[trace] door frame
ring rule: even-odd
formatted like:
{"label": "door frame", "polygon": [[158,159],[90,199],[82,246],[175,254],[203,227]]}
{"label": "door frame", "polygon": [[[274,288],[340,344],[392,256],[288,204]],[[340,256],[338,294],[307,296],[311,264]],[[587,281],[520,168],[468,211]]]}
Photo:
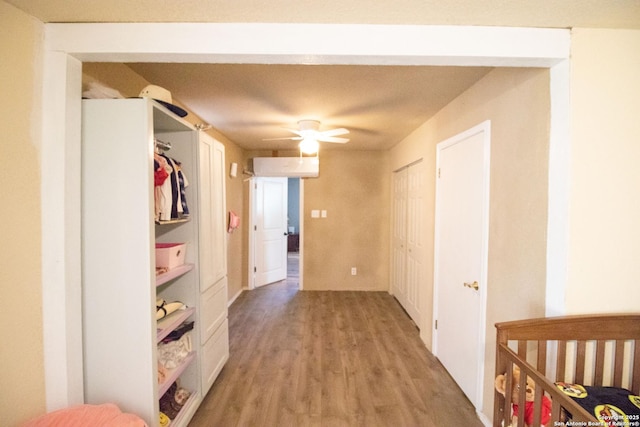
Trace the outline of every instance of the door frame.
{"label": "door frame", "polygon": [[[445,149],[479,133],[483,133],[483,178],[482,211],[481,264],[479,282],[480,305],[477,326],[477,331],[479,338],[477,353],[477,380],[478,386],[476,396],[469,398],[478,412],[482,412],[483,398],[485,357],[486,325],[488,260],[489,226],[489,213],[490,201],[489,197],[490,181],[491,121],[487,120],[471,128],[441,142],[436,145],[436,175],[439,169],[441,152]],[[438,333],[437,328],[439,292],[439,261],[440,253],[438,245],[440,234],[439,194],[443,191],[439,189],[439,181],[436,177],[436,192],[434,242],[434,266],[433,299],[432,344],[433,354],[438,357]]]}
{"label": "door frame", "polygon": [[[254,272],[256,255],[255,232],[254,226],[255,218],[255,181],[257,177],[253,177],[248,180],[249,184],[249,200],[248,255],[247,284],[247,289],[252,290],[256,288],[255,283],[255,274]],[[300,178],[299,187],[299,264],[299,290],[303,289],[303,266],[304,228],[304,179]]]}
{"label": "door frame", "polygon": [[[549,165],[549,220],[547,240],[547,312],[563,314],[567,275],[569,240],[566,230],[569,219],[570,111],[570,53],[571,29],[551,29],[457,26],[349,25],[320,24],[138,23],[44,24],[44,50],[42,58],[42,91],[33,109],[40,109],[34,124],[41,163],[41,190],[42,232],[42,301],[45,397],[47,409],[52,410],[83,402],[81,304],[80,211],[81,83],[83,62],[219,62],[291,64],[432,65],[546,67],[550,71],[551,121]],[[327,39],[327,30],[338,36]],[[407,43],[407,40],[421,40],[421,43]]]}

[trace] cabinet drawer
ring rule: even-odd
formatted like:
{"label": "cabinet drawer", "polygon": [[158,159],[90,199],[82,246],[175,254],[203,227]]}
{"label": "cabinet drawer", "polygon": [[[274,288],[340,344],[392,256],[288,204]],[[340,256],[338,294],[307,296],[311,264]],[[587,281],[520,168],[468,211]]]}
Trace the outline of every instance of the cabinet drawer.
{"label": "cabinet drawer", "polygon": [[202,346],[202,373],[201,371],[203,395],[208,392],[224,365],[228,359],[229,355],[228,323],[226,319],[215,332],[213,336]]}
{"label": "cabinet drawer", "polygon": [[206,342],[227,317],[227,279],[226,276],[202,294],[200,312],[201,317],[200,321],[201,327],[201,342]]}

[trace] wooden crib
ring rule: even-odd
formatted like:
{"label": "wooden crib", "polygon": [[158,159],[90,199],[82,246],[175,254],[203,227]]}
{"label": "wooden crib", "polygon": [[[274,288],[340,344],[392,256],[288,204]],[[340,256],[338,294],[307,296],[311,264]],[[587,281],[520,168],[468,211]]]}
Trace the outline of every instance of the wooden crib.
{"label": "wooden crib", "polygon": [[[555,382],[564,382],[589,386],[625,388],[636,395],[640,394],[640,314],[616,314],[612,315],[584,315],[534,319],[506,322],[496,324],[497,332],[496,359],[496,375],[512,372],[514,365],[520,369],[519,391],[516,398],[520,408],[525,408],[525,392],[527,377],[535,384],[535,397],[533,405],[533,426],[540,426],[543,395],[551,400],[551,419],[545,426],[588,425],[600,425],[598,419],[557,387]],[[507,375],[505,396],[495,391],[493,427],[510,426],[512,413],[512,375]],[[629,426],[640,425],[637,414],[629,417]],[[518,416],[518,427],[524,426],[524,417]]]}

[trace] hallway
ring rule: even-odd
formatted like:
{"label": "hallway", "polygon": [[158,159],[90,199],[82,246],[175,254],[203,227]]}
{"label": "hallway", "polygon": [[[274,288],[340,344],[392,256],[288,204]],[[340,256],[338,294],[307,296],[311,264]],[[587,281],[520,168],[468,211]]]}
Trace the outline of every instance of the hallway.
{"label": "hallway", "polygon": [[230,359],[190,424],[191,427],[232,426],[466,426],[482,426],[472,406],[439,363],[425,348],[414,325],[391,295],[385,292],[362,292],[298,291],[298,281],[294,269],[289,279],[251,291],[244,291],[229,309]]}

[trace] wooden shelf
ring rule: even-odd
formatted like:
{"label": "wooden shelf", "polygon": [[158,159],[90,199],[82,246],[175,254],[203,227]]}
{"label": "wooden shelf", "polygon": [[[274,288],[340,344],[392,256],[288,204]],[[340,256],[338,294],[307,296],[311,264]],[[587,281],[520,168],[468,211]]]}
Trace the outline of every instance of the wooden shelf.
{"label": "wooden shelf", "polygon": [[157,341],[158,343],[179,326],[186,320],[195,313],[195,308],[191,307],[184,310],[179,310],[166,316],[163,318],[157,321],[158,328],[157,337]]}
{"label": "wooden shelf", "polygon": [[155,221],[156,226],[157,225],[165,225],[174,224],[185,223],[190,221],[190,218],[186,217],[188,218],[173,219],[169,220],[161,220]]}
{"label": "wooden shelf", "polygon": [[156,287],[160,286],[174,279],[183,275],[190,271],[194,268],[194,264],[184,264],[180,266],[167,271],[166,273],[163,273],[156,276]]}
{"label": "wooden shelf", "polygon": [[169,374],[166,379],[163,383],[159,385],[158,399],[162,397],[173,383],[178,379],[191,363],[195,359],[196,353],[194,350],[193,352],[189,353],[181,365],[174,369],[168,371]]}

